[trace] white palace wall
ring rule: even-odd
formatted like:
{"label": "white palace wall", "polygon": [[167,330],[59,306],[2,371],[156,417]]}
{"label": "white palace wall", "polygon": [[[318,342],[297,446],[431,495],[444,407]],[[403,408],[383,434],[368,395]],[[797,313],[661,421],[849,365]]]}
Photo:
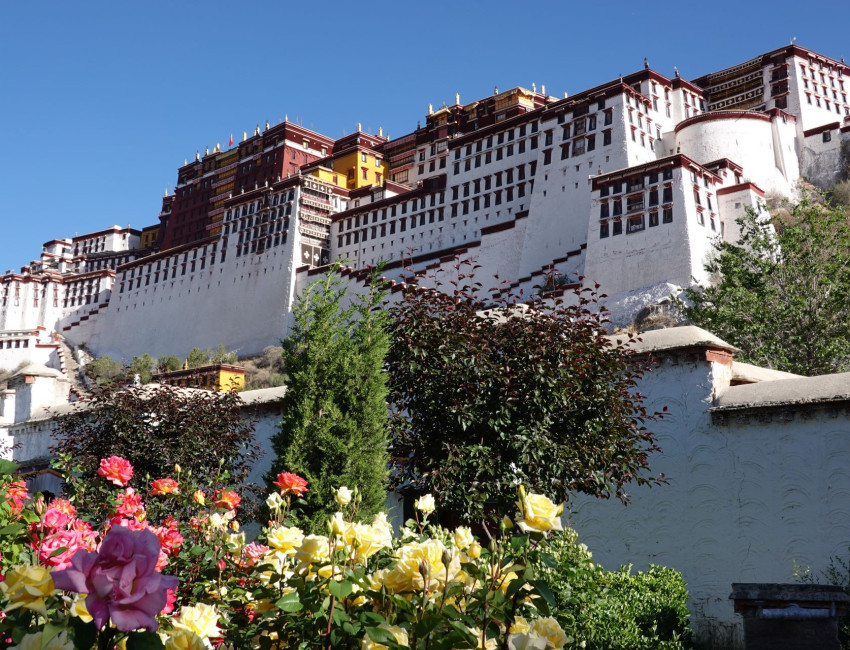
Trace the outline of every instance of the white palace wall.
{"label": "white palace wall", "polygon": [[225,260],[183,276],[119,293],[114,293],[108,307],[97,325],[99,329],[90,340],[91,350],[98,356],[108,354],[116,358],[128,358],[146,353],[156,356],[174,354],[183,357],[193,347],[215,347],[220,343],[241,355],[259,354],[265,346],[277,344],[288,329],[289,310],[294,290],[295,250],[300,250],[296,228],[291,228],[289,243],[262,253],[235,257],[235,250],[229,248]]}
{"label": "white palace wall", "polygon": [[[670,485],[632,488],[630,505],[579,496],[567,503],[568,521],[594,553],[594,559],[610,570],[627,563],[642,571],[652,563],[676,568],[682,572],[690,593],[689,607],[696,636],[721,648],[743,648],[742,621],[729,598],[732,582],[794,582],[795,565],[823,570],[831,556],[845,556],[850,545],[850,518],[847,505],[850,494],[850,475],[845,471],[850,459],[850,413],[845,405],[806,411],[784,404],[756,404],[753,414],[732,414],[724,421],[713,421],[710,410],[729,388],[732,366],[706,359],[704,354],[659,353],[660,364],[640,384],[650,410],[669,409],[661,421],[651,426],[663,451],[651,460],[652,471],[664,473]],[[836,375],[842,386],[850,387],[850,375]],[[801,383],[800,396],[809,378],[783,380]],[[731,387],[734,392],[750,386]]]}

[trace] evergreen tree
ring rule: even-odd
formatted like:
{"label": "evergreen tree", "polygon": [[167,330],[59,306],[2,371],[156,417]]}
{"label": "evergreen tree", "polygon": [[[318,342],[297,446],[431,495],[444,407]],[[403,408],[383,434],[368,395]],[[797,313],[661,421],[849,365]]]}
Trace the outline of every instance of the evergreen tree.
{"label": "evergreen tree", "polygon": [[265,479],[270,486],[279,472],[294,472],[307,479],[309,486],[301,522],[308,529],[324,533],[326,520],[333,513],[334,491],[343,485],[360,490],[360,514],[365,517],[383,509],[386,498],[388,416],[386,403],[387,389],[384,360],[389,347],[385,313],[379,309],[385,295],[378,288],[377,274],[373,275],[370,291],[346,308],[346,288],[335,267],[304,291],[295,306],[292,335],[285,341],[282,354],[288,380],[280,429],[271,442],[277,457]]}
{"label": "evergreen tree", "polygon": [[751,210],[737,220],[741,234],[738,242],[718,242],[715,254],[705,268],[718,279],[711,287],[688,289],[685,293],[687,301],[678,304],[689,321],[708,330],[741,349],[740,360],[805,376],[850,371],[850,321],[847,317],[847,297],[850,292],[850,225],[843,209],[804,201],[792,208],[789,216],[772,228],[763,215]]}

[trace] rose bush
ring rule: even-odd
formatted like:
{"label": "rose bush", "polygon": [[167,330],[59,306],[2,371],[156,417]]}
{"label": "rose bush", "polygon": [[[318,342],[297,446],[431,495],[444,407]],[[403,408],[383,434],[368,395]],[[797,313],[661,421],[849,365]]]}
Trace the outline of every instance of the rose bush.
{"label": "rose bush", "polygon": [[[452,531],[428,523],[434,505],[430,494],[420,497],[418,519],[407,522],[396,534],[383,512],[363,522],[359,516],[357,490],[338,490],[340,510],[327,522],[326,534],[307,535],[295,525],[292,510],[309,486],[291,473],[269,500],[270,519],[250,544],[238,523],[238,491],[222,482],[200,486],[176,470],[174,477],[155,478],[146,498],[113,480],[112,472],[85,486],[89,500],[98,489],[104,505],[99,517],[81,518],[74,505],[76,485],[69,475],[67,500],[30,498],[9,478],[0,477],[0,496],[17,489],[22,504],[4,509],[7,524],[0,529],[3,569],[0,585],[0,640],[1,647],[201,650],[255,648],[579,648],[594,642],[562,593],[573,593],[562,582],[563,548],[578,548],[571,530],[560,533],[559,506],[540,495],[520,493],[517,512],[493,539],[478,540],[466,526]],[[110,467],[127,467],[110,458]]]}

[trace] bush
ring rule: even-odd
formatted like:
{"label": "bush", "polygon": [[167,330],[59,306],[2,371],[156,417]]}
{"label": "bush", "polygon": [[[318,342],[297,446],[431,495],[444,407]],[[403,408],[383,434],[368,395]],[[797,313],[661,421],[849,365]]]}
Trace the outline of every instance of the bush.
{"label": "bush", "polygon": [[[116,455],[128,459],[136,468],[136,476],[130,485],[138,490],[144,490],[146,475],[153,477],[168,475],[177,463],[200,483],[209,483],[224,470],[239,483],[246,480],[251,466],[258,456],[259,449],[254,440],[253,424],[242,419],[241,400],[235,393],[205,391],[155,385],[150,387],[118,389],[111,387],[100,387],[75,405],[75,411],[56,419],[54,453],[66,461],[62,469],[68,470],[72,461],[78,469],[76,475],[85,480],[93,479],[97,472],[99,459]],[[88,502],[77,504],[83,510],[99,508],[98,503]]]}
{"label": "bush", "polygon": [[675,650],[690,647],[691,633],[688,622],[689,614],[687,607],[688,592],[681,574],[673,569],[652,565],[648,572],[631,573],[631,567],[623,567],[618,571],[608,571],[593,562],[591,554],[585,545],[577,543],[576,531],[566,530],[564,535],[549,542],[549,550],[556,563],[544,572],[544,578],[556,597],[556,617],[566,633],[577,639],[585,639],[587,650]]}
{"label": "bush", "polygon": [[[513,527],[483,548],[467,528],[451,531],[427,524],[432,501],[422,499],[417,521],[410,521],[395,540],[385,514],[379,514],[368,524],[359,524],[357,491],[337,490],[340,510],[327,523],[327,536],[306,535],[290,524],[304,480],[289,474],[288,487],[269,498],[272,519],[257,541],[247,544],[235,517],[238,500],[226,487],[198,496],[197,487],[184,473],[158,478],[141,492],[129,493],[125,483],[134,471],[120,459],[111,459],[86,488],[100,494],[102,509],[85,517],[74,508],[76,482],[67,500],[33,500],[7,475],[11,467],[0,465],[0,540],[4,581],[0,583],[0,633],[22,647],[93,648],[128,648],[337,648],[369,650],[404,647],[439,650],[454,648],[624,648],[670,648],[664,644],[648,645],[632,634],[605,646],[559,624],[561,602],[585,603],[574,612],[586,618],[591,614],[613,617],[598,604],[613,602],[598,585],[605,573],[596,568],[570,531],[561,539],[558,508],[541,495],[523,495]],[[635,618],[652,618],[653,599],[633,597]],[[665,591],[646,585],[623,590],[637,595]],[[554,593],[542,578],[547,572],[561,576]],[[552,516],[534,515],[528,503],[545,506]],[[108,554],[115,547],[134,551]],[[88,590],[97,579],[98,590]]]}

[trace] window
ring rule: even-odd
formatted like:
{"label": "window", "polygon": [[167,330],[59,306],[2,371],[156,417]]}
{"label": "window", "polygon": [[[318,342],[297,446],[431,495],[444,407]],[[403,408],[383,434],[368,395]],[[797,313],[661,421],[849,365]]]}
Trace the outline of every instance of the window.
{"label": "window", "polygon": [[616,219],[613,223],[613,234],[614,236],[622,234],[622,221]]}
{"label": "window", "polygon": [[649,206],[657,206],[659,197],[657,189],[652,189],[649,193]]}
{"label": "window", "polygon": [[613,201],[613,216],[617,216],[622,214],[622,201],[621,199],[617,199]]}
{"label": "window", "polygon": [[663,170],[662,177],[663,180],[672,180],[673,176],[673,172],[672,168],[667,168]]}
{"label": "window", "polygon": [[662,199],[663,203],[668,203],[672,202],[672,187],[663,187],[663,194]]}
{"label": "window", "polygon": [[551,149],[548,149],[544,151],[544,156],[543,165],[547,165],[551,163]]}
{"label": "window", "polygon": [[363,168],[362,171],[362,178],[365,180],[369,179],[368,178],[368,172],[367,168]]}
{"label": "window", "polygon": [[609,224],[606,222],[600,224],[600,239],[603,238],[607,238],[609,235]]}
{"label": "window", "polygon": [[603,146],[606,146],[611,144],[612,140],[612,135],[611,130],[607,130],[603,131]]}
{"label": "window", "polygon": [[827,142],[831,141],[831,132],[829,131],[824,131],[822,135],[822,140],[823,142]]}
{"label": "window", "polygon": [[665,224],[672,223],[673,217],[672,208],[664,208],[663,213],[662,222]]}
{"label": "window", "polygon": [[609,217],[609,205],[607,201],[600,204],[600,219],[604,219]]}
{"label": "window", "polygon": [[658,213],[656,212],[650,212],[649,217],[649,227],[653,227],[657,226],[659,222],[658,219]]}
{"label": "window", "polygon": [[595,148],[595,135],[588,135],[586,141],[587,142],[586,149],[588,151],[593,151]]}

